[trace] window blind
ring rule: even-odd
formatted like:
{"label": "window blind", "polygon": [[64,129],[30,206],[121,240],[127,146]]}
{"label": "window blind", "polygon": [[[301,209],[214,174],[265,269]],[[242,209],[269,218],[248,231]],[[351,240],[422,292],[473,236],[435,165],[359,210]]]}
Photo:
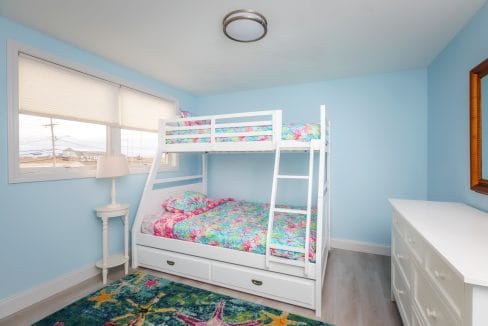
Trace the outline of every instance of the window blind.
{"label": "window blind", "polygon": [[128,129],[134,129],[154,132],[158,131],[158,120],[176,117],[177,107],[175,102],[158,97],[110,82],[69,68],[20,53],[18,58],[19,94],[19,113],[53,117],[57,118],[103,124]]}
{"label": "window blind", "polygon": [[121,87],[119,95],[120,117],[120,128],[134,129],[146,131],[158,131],[158,125],[159,119],[175,118],[177,109],[174,102],[157,97],[148,94],[124,87]]}
{"label": "window blind", "polygon": [[20,54],[18,67],[19,85],[19,113],[34,114],[55,117],[59,118],[112,125],[118,125],[118,85],[110,83],[101,79],[67,68],[25,55]]}

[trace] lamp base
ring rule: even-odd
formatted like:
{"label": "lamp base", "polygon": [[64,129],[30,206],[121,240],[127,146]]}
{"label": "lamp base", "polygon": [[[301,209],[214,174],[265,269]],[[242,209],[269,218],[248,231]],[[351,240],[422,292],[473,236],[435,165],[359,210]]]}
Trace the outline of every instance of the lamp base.
{"label": "lamp base", "polygon": [[105,207],[109,209],[114,209],[121,208],[123,205],[119,203],[109,203],[111,204],[107,204]]}

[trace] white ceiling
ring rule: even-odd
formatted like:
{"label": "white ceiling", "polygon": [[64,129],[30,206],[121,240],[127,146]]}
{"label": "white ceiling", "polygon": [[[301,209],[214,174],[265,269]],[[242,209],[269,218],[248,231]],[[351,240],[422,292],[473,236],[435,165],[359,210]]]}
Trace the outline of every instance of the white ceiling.
{"label": "white ceiling", "polygon": [[[163,82],[197,94],[208,94],[330,79],[373,73],[388,72],[427,66],[486,0],[243,0],[84,0],[0,0],[0,14],[153,77]],[[230,10],[248,8],[259,11],[268,18],[269,34],[260,42],[244,44],[231,41],[222,34],[222,19]]]}

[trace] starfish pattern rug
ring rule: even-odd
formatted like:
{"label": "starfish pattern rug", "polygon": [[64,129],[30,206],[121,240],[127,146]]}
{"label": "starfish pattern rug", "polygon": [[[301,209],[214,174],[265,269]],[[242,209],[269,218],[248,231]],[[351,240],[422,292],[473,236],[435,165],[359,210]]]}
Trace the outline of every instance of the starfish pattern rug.
{"label": "starfish pattern rug", "polygon": [[223,295],[138,272],[129,275],[71,304],[36,323],[34,325],[66,326],[71,325],[101,325],[105,326],[126,325],[171,325],[214,326],[295,325],[329,325],[321,322],[242,300]]}

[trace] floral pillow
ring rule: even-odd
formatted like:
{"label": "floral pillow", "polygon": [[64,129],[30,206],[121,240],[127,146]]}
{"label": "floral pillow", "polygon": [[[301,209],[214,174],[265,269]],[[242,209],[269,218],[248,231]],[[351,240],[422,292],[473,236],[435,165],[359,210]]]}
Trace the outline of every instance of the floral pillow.
{"label": "floral pillow", "polygon": [[206,195],[199,192],[193,191],[187,191],[182,194],[175,196],[169,198],[162,203],[162,205],[168,212],[177,213],[189,213],[206,207],[209,200]]}
{"label": "floral pillow", "polygon": [[[204,125],[210,124],[210,120],[195,120],[193,121],[185,121],[184,124],[185,126]],[[179,113],[180,118],[188,118],[194,116],[193,114],[188,111],[180,111],[180,115]]]}

